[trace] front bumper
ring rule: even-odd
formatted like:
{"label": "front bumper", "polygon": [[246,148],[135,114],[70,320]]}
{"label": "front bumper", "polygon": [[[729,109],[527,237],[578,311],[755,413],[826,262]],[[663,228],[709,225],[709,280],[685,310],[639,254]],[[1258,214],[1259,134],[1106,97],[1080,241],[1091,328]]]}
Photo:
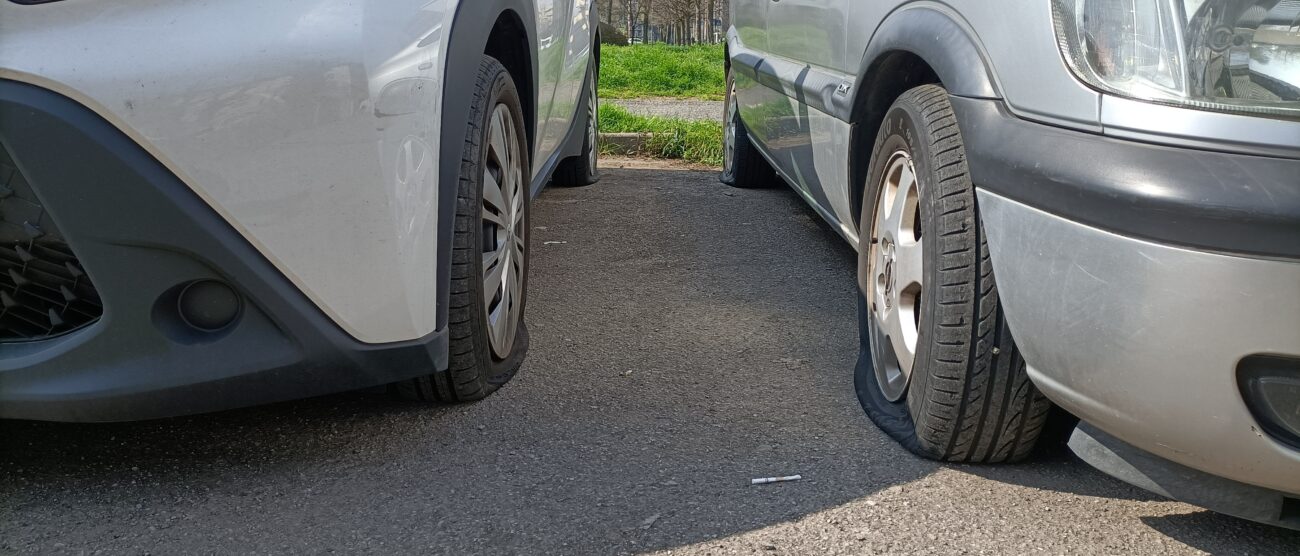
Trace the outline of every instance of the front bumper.
{"label": "front bumper", "polygon": [[1044,394],[1077,416],[1139,448],[1196,469],[1267,488],[1300,494],[1300,453],[1265,434],[1248,409],[1238,384],[1238,363],[1245,357],[1258,354],[1300,356],[1300,263],[1229,256],[1174,247],[1129,238],[1070,221],[981,189],[978,199],[1003,306],[1012,331],[1028,365],[1031,378]]}
{"label": "front bumper", "polygon": [[1199,471],[1285,493],[1300,494],[1300,451],[1269,435],[1251,414],[1238,383],[1241,360],[1257,354],[1300,358],[1300,183],[1300,161],[1193,151],[1116,140],[1015,120],[998,109],[996,102],[957,99],[956,104],[1002,303],[1035,384],[1052,400],[1090,424],[1143,451]]}
{"label": "front bumper", "polygon": [[[103,303],[103,314],[96,321],[68,333],[39,340],[0,343],[0,417],[68,421],[116,421],[190,414],[380,385],[445,369],[448,354],[445,329],[415,341],[388,344],[362,344],[345,333],[235,230],[162,165],[116,128],[73,100],[31,85],[0,79],[0,138],[91,278]],[[237,319],[216,331],[197,330],[174,316],[177,288],[205,279],[224,283],[236,292],[240,308]]]}

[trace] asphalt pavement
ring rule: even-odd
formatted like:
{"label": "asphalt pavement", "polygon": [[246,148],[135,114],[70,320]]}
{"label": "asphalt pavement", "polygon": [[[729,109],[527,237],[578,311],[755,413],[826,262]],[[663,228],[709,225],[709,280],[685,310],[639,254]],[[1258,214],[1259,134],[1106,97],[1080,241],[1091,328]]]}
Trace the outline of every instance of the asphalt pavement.
{"label": "asphalt pavement", "polygon": [[[1156,497],[1104,476],[1065,453],[1049,454],[1031,463],[1006,466],[942,465],[912,457],[871,426],[853,396],[851,371],[855,356],[854,254],[790,189],[738,190],[720,185],[714,172],[659,168],[606,169],[603,182],[587,188],[547,190],[534,202],[531,281],[527,312],[532,351],[516,380],[482,403],[428,408],[369,391],[173,420],[103,426],[0,421],[0,553],[537,553],[821,554],[825,553],[1054,554],[1299,554],[1300,534],[1230,518]],[[750,487],[750,478],[796,474],[803,480]]]}

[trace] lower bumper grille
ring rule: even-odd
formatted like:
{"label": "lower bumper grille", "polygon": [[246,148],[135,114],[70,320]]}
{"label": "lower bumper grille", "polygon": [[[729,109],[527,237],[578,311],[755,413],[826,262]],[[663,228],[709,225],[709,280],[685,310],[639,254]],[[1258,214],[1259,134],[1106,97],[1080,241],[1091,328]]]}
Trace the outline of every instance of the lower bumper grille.
{"label": "lower bumper grille", "polygon": [[102,304],[98,294],[68,245],[3,144],[0,144],[0,342],[44,339],[69,332],[94,322],[102,315]]}

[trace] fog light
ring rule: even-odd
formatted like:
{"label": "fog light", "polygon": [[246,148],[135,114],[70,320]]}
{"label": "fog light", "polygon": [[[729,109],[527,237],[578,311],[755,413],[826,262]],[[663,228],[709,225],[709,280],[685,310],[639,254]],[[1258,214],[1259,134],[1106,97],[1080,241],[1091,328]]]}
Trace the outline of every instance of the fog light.
{"label": "fog light", "polygon": [[1246,357],[1238,366],[1239,380],[1243,396],[1251,412],[1264,431],[1279,440],[1300,449],[1300,359],[1260,355]]}
{"label": "fog light", "polygon": [[214,280],[199,280],[186,285],[177,298],[177,311],[185,323],[197,329],[210,332],[222,329],[229,325],[238,317],[240,310],[240,297],[228,284]]}

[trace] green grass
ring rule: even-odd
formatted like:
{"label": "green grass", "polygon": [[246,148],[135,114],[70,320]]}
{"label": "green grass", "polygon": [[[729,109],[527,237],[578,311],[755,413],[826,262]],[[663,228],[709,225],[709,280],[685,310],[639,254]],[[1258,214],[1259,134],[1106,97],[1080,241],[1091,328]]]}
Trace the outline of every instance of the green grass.
{"label": "green grass", "polygon": [[[658,97],[723,100],[725,88],[725,75],[722,45],[673,46],[662,44],[624,46],[602,45],[599,90],[600,98],[617,99]],[[718,166],[722,161],[722,125],[716,121],[695,121],[635,115],[618,106],[604,103],[600,108],[600,131],[607,133],[631,132],[653,134],[643,145],[641,154],[663,158],[679,159]]]}
{"label": "green grass", "polygon": [[722,100],[724,96],[725,80],[723,45],[672,46],[663,44],[647,44],[623,46],[604,45],[601,50],[600,87],[599,95],[603,98],[629,98],[662,97]]}
{"label": "green grass", "polygon": [[609,133],[628,132],[649,133],[653,134],[643,146],[643,154],[663,158],[679,159],[717,166],[722,164],[722,124],[716,121],[697,121],[635,115],[616,105],[602,104],[599,110],[599,127],[601,132]]}

